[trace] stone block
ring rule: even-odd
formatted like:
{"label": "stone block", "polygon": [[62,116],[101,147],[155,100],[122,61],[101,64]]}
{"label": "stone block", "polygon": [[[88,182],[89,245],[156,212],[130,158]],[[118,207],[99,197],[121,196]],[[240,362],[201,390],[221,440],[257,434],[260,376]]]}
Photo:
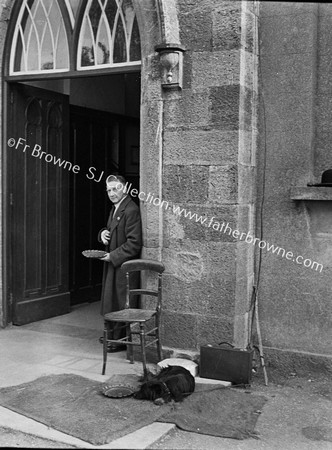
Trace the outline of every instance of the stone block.
{"label": "stone block", "polygon": [[[319,56],[318,63],[320,63],[319,59],[324,55],[331,57],[332,53],[331,43],[332,35],[332,6],[330,3],[328,6],[329,10],[329,14],[320,14],[318,20],[318,52]],[[321,13],[323,5],[319,4],[320,13]]]}
{"label": "stone block", "polygon": [[163,172],[163,185],[164,183],[163,193],[164,199],[170,202],[178,204],[187,203],[203,203],[207,201],[208,193],[208,167],[202,166],[164,165]]}
{"label": "stone block", "polygon": [[159,57],[155,52],[154,54],[147,56],[142,62],[141,80],[146,80],[146,83],[141,83],[141,105],[147,104],[148,107],[152,101],[157,101],[161,99],[160,78],[160,62]]}
{"label": "stone block", "polygon": [[[266,140],[266,145],[267,159],[274,158],[273,167],[267,165],[266,170],[266,184],[270,183],[272,192],[281,189],[284,197],[290,185],[306,185],[308,179],[312,155],[311,132],[311,128],[303,129],[297,126],[293,121],[294,126],[287,130],[281,132],[277,130],[268,134]],[[264,147],[260,147],[262,150],[259,155],[261,158],[264,154]],[[282,174],[282,183],[280,183],[280,174]],[[302,134],[298,131],[302,129]],[[277,180],[279,177],[279,183]]]}
{"label": "stone block", "polygon": [[164,311],[163,315],[162,338],[163,345],[170,347],[180,348],[185,349],[192,349],[196,348],[196,319],[196,315],[191,314],[175,313],[167,311]]}
{"label": "stone block", "polygon": [[241,49],[240,53],[241,57],[240,66],[240,85],[245,87],[250,90],[258,93],[258,81],[257,83],[258,75],[258,56],[245,50]]}
{"label": "stone block", "polygon": [[202,256],[199,251],[190,251],[182,249],[178,248],[174,249],[169,248],[164,250],[163,255],[163,260],[169,274],[173,274],[179,280],[186,283],[191,283],[201,280],[205,271],[204,268],[204,260]]}
{"label": "stone block", "polygon": [[320,17],[325,18],[332,15],[332,4],[327,2],[325,3],[321,2],[323,3],[319,3],[318,12],[318,13]]}
{"label": "stone block", "polygon": [[[308,135],[313,129],[313,99],[312,92],[305,91],[299,96],[297,92],[283,92],[275,93],[264,89],[265,118],[267,136],[279,132],[287,132],[294,136]],[[310,142],[311,138],[306,142]]]}
{"label": "stone block", "polygon": [[313,13],[307,13],[303,14],[297,14],[279,15],[277,18],[273,17],[266,17],[261,20],[261,36],[260,34],[261,43],[260,52],[262,56],[268,55],[289,54],[295,54],[314,53],[316,46],[315,36],[317,35],[316,24],[316,15]]}
{"label": "stone block", "polygon": [[195,307],[194,311],[201,315],[213,315],[225,319],[232,320],[235,308],[235,280],[222,279],[219,275],[214,273],[208,276],[201,285],[197,285],[195,290],[194,288],[191,295],[191,301]]}
{"label": "stone block", "polygon": [[[330,76],[332,68],[332,53],[327,55],[328,54],[321,55],[318,60],[317,71],[317,90],[318,94],[324,94],[330,96],[332,89],[332,81]],[[331,38],[332,40],[332,35]]]}
{"label": "stone block", "polygon": [[210,89],[210,95],[212,115],[212,124],[214,128],[225,130],[239,130],[239,117],[240,95],[240,85],[230,85],[228,86],[215,87]]}
{"label": "stone block", "polygon": [[191,89],[192,87],[192,76],[193,78],[192,71],[192,56],[193,52],[189,49],[188,49],[184,52],[183,57],[183,88],[184,90]]}
{"label": "stone block", "polygon": [[226,204],[228,203],[233,204],[238,202],[238,171],[237,166],[233,165],[226,166],[210,166],[209,179],[209,202],[217,204]]}
{"label": "stone block", "polygon": [[239,139],[238,146],[239,144],[238,162],[241,164],[255,166],[256,164],[256,160],[255,155],[257,147],[258,130],[254,130],[248,131],[241,129],[239,132]]}
{"label": "stone block", "polygon": [[237,200],[239,204],[244,204],[253,203],[255,199],[256,195],[255,178],[256,169],[253,167],[239,164],[237,169],[238,173],[238,196]]}
{"label": "stone block", "polygon": [[277,94],[278,92],[297,93],[299,96],[304,91],[312,90],[315,77],[315,60],[312,54],[308,53],[303,54],[297,54],[267,55],[261,58],[261,69],[264,86],[268,86],[271,93]]}
{"label": "stone block", "polygon": [[192,89],[198,91],[208,87],[222,86],[227,85],[239,84],[240,76],[240,50],[234,50],[232,51],[197,52],[192,55]]}
{"label": "stone block", "polygon": [[183,240],[185,237],[185,233],[184,226],[180,218],[170,210],[164,211],[163,220],[163,247],[170,247],[171,243]]}
{"label": "stone block", "polygon": [[252,115],[256,112],[255,105],[257,103],[256,98],[256,93],[241,84],[240,89],[240,99],[239,122],[239,126],[241,130],[252,131],[253,127],[253,118],[255,117]]}
{"label": "stone block", "polygon": [[[178,224],[177,230],[181,225],[181,231],[175,240],[182,239],[188,239],[193,241],[214,242],[232,242],[234,239],[231,234],[231,230],[235,229],[237,224],[236,211],[230,204],[230,209],[226,206],[214,206],[212,207],[196,205],[190,210],[186,209],[187,213],[187,218],[184,212],[182,216],[176,214],[175,219],[171,218],[167,215],[168,228],[176,221]],[[175,233],[168,230],[168,238],[170,242],[174,241]],[[192,218],[189,217],[189,211]],[[181,207],[184,205],[178,205]],[[174,214],[168,211],[168,213]]]}
{"label": "stone block", "polygon": [[321,182],[321,177],[323,172],[328,169],[332,168],[332,155],[330,151],[332,139],[332,130],[327,131],[322,131],[317,134],[315,144],[315,165],[314,172],[315,178],[317,182]]}
{"label": "stone block", "polygon": [[290,278],[287,276],[284,278],[279,278],[277,292],[275,283],[262,283],[260,295],[260,312],[263,344],[274,347],[309,352],[316,352],[330,354],[330,351],[332,342],[330,330],[332,325],[331,320],[332,314],[330,301],[326,301],[326,292],[320,290],[323,286],[318,283],[313,282],[315,278],[309,277],[305,280],[301,277],[297,279],[292,278],[292,283],[288,282]]}
{"label": "stone block", "polygon": [[198,316],[196,330],[197,328],[197,340],[198,346],[202,345],[211,344],[218,344],[221,342],[226,342],[233,343],[233,322],[232,320],[220,318],[216,316]]}
{"label": "stone block", "polygon": [[[256,204],[240,204],[237,209],[238,213],[237,218],[237,229],[242,233],[246,233],[246,235],[249,231],[252,236],[255,232],[254,225],[255,227],[255,218]],[[238,240],[242,239],[243,240],[246,238],[239,236]]]}
{"label": "stone block", "polygon": [[[183,282],[191,284],[196,281],[202,281],[210,276],[214,274],[219,276],[222,280],[231,280],[235,282],[236,258],[236,245],[232,243],[216,243],[212,242],[206,243],[198,241],[194,241],[184,240],[184,241],[172,244],[172,247],[163,249],[162,260],[166,266],[167,274],[171,275]],[[194,266],[191,265],[191,261],[194,261]]]}
{"label": "stone block", "polygon": [[290,373],[294,372],[300,377],[321,378],[322,375],[331,376],[332,372],[332,358],[329,353],[325,355],[320,354],[306,353],[300,351],[288,350],[277,348],[273,348],[265,347],[264,350],[265,364],[277,371],[280,375],[289,377]]}
{"label": "stone block", "polygon": [[[214,130],[166,131],[164,134],[164,164],[191,165],[224,165],[237,162],[238,157],[239,131],[225,131],[213,129]],[[244,145],[251,144],[251,138],[247,137]]]}
{"label": "stone block", "polygon": [[176,99],[165,101],[164,108],[164,129],[166,130],[174,127],[177,130],[182,128],[180,127],[205,127],[209,125],[210,121],[210,100],[207,92],[193,93],[189,90],[182,90],[182,96],[178,99]]}
{"label": "stone block", "polygon": [[283,2],[277,1],[264,1],[260,3],[260,16],[264,18],[270,16],[278,16],[296,14],[300,14],[314,12],[316,13],[317,9],[315,3],[309,2],[308,3],[304,2],[287,2],[281,1]]}
{"label": "stone block", "polygon": [[258,40],[257,25],[257,19],[255,15],[251,12],[247,10],[247,11],[243,12],[243,19],[242,23],[244,23],[244,30],[242,30],[241,41],[241,48],[250,53],[258,54],[258,45],[257,38]]}
{"label": "stone block", "polygon": [[331,129],[332,107],[332,98],[324,93],[319,93],[316,97],[316,102],[317,106],[316,111],[317,133],[319,136],[323,133],[327,133]]}
{"label": "stone block", "polygon": [[255,276],[253,271],[250,275],[245,276],[241,277],[239,275],[237,282],[235,296],[235,313],[234,315],[238,318],[239,322],[249,315],[249,312],[251,308],[251,303],[253,300],[253,286],[255,282]]}
{"label": "stone block", "polygon": [[206,257],[206,269],[208,274],[214,274],[219,275],[223,279],[227,279],[232,280],[236,283],[236,273],[235,275],[236,267],[236,242],[219,242],[221,243],[214,242],[210,242],[205,244],[203,244]]}
{"label": "stone block", "polygon": [[212,7],[209,2],[198,0],[180,0],[178,3],[179,25],[180,29],[180,38],[181,42],[185,47],[195,51],[199,51],[210,50],[212,45],[212,29],[211,25],[212,21]]}
{"label": "stone block", "polygon": [[190,283],[185,283],[176,276],[166,274],[164,277],[164,291],[163,300],[164,310],[204,315],[206,314],[227,317],[231,319],[234,313],[235,295],[235,280],[223,279],[217,274],[212,274],[204,275],[203,279],[194,281]]}
{"label": "stone block", "polygon": [[233,1],[235,2],[219,2],[214,9],[212,13],[212,45],[214,49],[227,50],[237,49],[240,48],[241,42],[241,2]]}

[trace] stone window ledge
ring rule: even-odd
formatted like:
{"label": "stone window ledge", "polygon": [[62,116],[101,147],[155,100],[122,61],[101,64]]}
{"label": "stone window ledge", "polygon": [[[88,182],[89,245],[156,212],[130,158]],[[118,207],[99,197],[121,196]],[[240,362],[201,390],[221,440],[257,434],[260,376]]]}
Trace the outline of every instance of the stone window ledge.
{"label": "stone window ledge", "polygon": [[300,200],[323,201],[332,201],[332,187],[320,186],[306,186],[302,187],[292,187],[290,191],[290,198],[293,200]]}

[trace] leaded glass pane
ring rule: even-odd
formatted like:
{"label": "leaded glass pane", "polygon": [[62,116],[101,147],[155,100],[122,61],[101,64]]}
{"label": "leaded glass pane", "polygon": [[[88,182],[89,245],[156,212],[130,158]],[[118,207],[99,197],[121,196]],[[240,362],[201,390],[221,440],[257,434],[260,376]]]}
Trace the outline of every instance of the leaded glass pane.
{"label": "leaded glass pane", "polygon": [[67,56],[62,50],[67,44],[65,27],[63,23],[62,22],[58,32],[56,48],[57,49],[56,54],[56,68],[59,69],[66,69],[68,63]]}
{"label": "leaded glass pane", "polygon": [[13,37],[11,67],[10,74],[32,72],[38,72],[62,70],[69,70],[69,51],[66,31],[60,8],[57,0],[22,0],[22,5],[18,16],[18,20],[15,32]]}
{"label": "leaded glass pane", "polygon": [[47,25],[42,39],[41,46],[41,65],[42,69],[46,70],[53,69],[53,57],[52,52],[53,46],[51,33],[48,25]]}
{"label": "leaded glass pane", "polygon": [[28,48],[27,59],[28,65],[27,70],[29,71],[33,71],[38,70],[39,64],[39,54],[38,41],[34,27],[32,27],[28,42]]}
{"label": "leaded glass pane", "polygon": [[91,23],[89,17],[86,17],[83,24],[84,37],[83,38],[83,44],[81,52],[81,65],[84,66],[93,66],[94,64],[94,47],[93,49],[94,44],[93,33]]}
{"label": "leaded glass pane", "polygon": [[33,13],[34,20],[34,24],[36,28],[38,36],[43,36],[43,32],[45,28],[46,25],[47,27],[47,17],[44,10],[43,6],[41,2],[37,2],[36,4],[38,5]]}
{"label": "leaded glass pane", "polygon": [[109,44],[109,39],[107,25],[107,24],[104,17],[100,22],[97,39],[98,43],[97,56],[97,64],[108,64],[109,62],[110,53]]}
{"label": "leaded glass pane", "polygon": [[17,39],[17,42],[15,52],[15,57],[13,62],[14,70],[14,71],[18,72],[19,71],[21,66],[25,66],[24,58],[25,54],[25,52],[23,49],[22,39],[21,35],[21,31],[19,31]]}
{"label": "leaded glass pane", "polygon": [[114,46],[113,55],[113,63],[119,63],[124,62],[127,60],[126,55],[127,57],[126,46],[126,38],[123,25],[121,16],[119,14],[118,19],[117,26],[115,34]]}
{"label": "leaded glass pane", "polygon": [[[10,75],[63,71],[68,71],[70,58],[68,40],[70,31],[66,27],[61,8],[66,7],[68,12],[67,21],[74,27],[77,14],[81,0],[20,0],[21,8],[19,12],[13,38],[10,63]],[[132,0],[87,0],[82,19],[77,52],[77,69],[109,67],[115,64],[125,65],[139,62],[141,58],[140,36]]]}
{"label": "leaded glass pane", "polygon": [[96,38],[97,32],[102,13],[101,7],[99,3],[99,0],[92,0],[92,3],[89,12],[89,16],[93,31],[94,37],[95,40]]}
{"label": "leaded glass pane", "polygon": [[130,61],[139,61],[141,58],[141,49],[139,32],[138,25],[136,17],[135,17],[134,21],[131,35],[130,48]]}
{"label": "leaded glass pane", "polygon": [[118,8],[116,1],[110,1],[106,0],[105,9],[105,13],[109,24],[110,30],[113,30],[114,26],[115,18]]}
{"label": "leaded glass pane", "polygon": [[70,5],[73,12],[74,18],[76,18],[78,8],[80,1],[81,0],[69,0]]}
{"label": "leaded glass pane", "polygon": [[[140,46],[139,31],[133,6],[132,0],[89,0],[84,15],[83,26],[81,30],[78,49],[78,68],[105,66],[110,66],[114,64],[123,64],[140,61]],[[89,59],[87,54],[96,56]],[[86,30],[89,24],[89,31]]]}
{"label": "leaded glass pane", "polygon": [[135,17],[135,13],[131,0],[123,0],[122,4],[122,8],[123,18],[124,18],[126,31],[128,38],[130,38],[130,36],[133,24]]}

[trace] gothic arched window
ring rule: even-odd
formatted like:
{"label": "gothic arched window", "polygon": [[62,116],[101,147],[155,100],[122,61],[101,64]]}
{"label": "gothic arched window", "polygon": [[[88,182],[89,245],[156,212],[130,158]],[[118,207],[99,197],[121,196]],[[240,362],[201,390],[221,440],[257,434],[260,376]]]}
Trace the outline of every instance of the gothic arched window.
{"label": "gothic arched window", "polygon": [[136,62],[140,60],[140,43],[138,27],[134,9],[131,0],[89,0],[85,11],[80,33],[77,57],[77,68],[80,69],[98,67],[103,67],[118,64]]}
{"label": "gothic arched window", "polygon": [[[9,76],[64,72],[74,72],[78,70],[109,68],[115,66],[127,66],[140,64],[141,55],[139,31],[132,0],[22,0],[16,6],[17,11],[15,27],[13,30],[10,57]],[[74,38],[77,34],[79,42],[74,46]]]}

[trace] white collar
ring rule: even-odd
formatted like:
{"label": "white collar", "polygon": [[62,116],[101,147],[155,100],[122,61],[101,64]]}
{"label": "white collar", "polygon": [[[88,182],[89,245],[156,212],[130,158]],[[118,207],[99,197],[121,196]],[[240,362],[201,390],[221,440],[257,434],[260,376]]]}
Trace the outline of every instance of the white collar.
{"label": "white collar", "polygon": [[128,196],[129,195],[125,195],[118,203],[114,204],[114,209],[115,207],[114,211],[114,215],[115,214],[120,205]]}

